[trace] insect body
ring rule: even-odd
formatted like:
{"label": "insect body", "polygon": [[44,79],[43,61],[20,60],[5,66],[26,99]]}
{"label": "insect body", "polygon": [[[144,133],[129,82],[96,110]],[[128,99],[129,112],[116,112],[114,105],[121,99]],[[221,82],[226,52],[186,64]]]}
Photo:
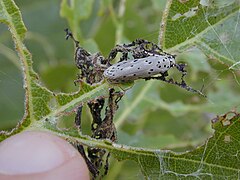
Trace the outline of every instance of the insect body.
{"label": "insect body", "polygon": [[164,55],[154,55],[143,58],[122,61],[111,66],[104,71],[104,76],[109,82],[114,83],[128,82],[140,79],[151,77],[158,74],[163,74],[169,70],[171,68],[175,66],[175,57],[171,55],[166,54]]}

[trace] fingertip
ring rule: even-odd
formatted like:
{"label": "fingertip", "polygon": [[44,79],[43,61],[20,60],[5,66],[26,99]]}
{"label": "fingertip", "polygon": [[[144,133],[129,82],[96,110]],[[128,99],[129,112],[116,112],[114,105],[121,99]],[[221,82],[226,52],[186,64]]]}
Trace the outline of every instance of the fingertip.
{"label": "fingertip", "polygon": [[0,144],[0,179],[27,179],[30,177],[36,177],[33,179],[50,179],[57,176],[57,179],[90,179],[88,169],[86,164],[84,160],[80,155],[77,150],[66,141],[58,137],[48,133],[42,132],[38,132],[28,131],[13,136],[7,139]]}

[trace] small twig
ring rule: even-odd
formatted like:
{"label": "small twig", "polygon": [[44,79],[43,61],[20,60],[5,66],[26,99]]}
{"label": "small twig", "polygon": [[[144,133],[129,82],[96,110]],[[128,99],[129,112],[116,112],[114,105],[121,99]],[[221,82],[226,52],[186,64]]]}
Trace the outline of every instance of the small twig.
{"label": "small twig", "polygon": [[78,46],[79,48],[79,41],[76,40],[71,32],[71,30],[70,32],[68,28],[67,27],[64,31],[66,32],[66,37],[65,37],[67,41],[69,38],[69,37],[73,40],[77,48]]}

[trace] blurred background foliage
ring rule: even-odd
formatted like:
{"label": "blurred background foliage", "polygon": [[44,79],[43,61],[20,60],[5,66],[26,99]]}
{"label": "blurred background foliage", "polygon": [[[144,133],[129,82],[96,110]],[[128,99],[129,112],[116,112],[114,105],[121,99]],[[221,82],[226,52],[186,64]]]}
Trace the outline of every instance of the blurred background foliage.
{"label": "blurred background foliage", "polygon": [[[71,8],[68,0],[43,0],[39,1],[23,0],[15,0],[22,13],[23,19],[28,31],[25,43],[33,57],[34,67],[44,85],[54,92],[73,92],[78,89],[73,83],[78,71],[74,64],[74,44],[70,41],[66,41],[64,30],[68,26],[84,48],[93,53],[99,51],[106,56],[115,44],[131,42],[137,38],[143,38],[158,43],[159,29],[163,11],[167,0],[123,0],[119,1],[109,0],[82,0],[76,1],[75,9]],[[202,144],[212,133],[210,121],[217,114],[222,114],[234,108],[238,108],[240,101],[238,81],[240,74],[229,70],[226,64],[207,58],[198,48],[192,48],[188,51],[180,54],[176,60],[188,63],[188,70],[187,83],[198,90],[204,85],[203,90],[208,95],[207,99],[181,89],[178,87],[161,82],[155,81],[146,82],[141,80],[135,83],[134,87],[127,92],[120,104],[120,108],[115,118],[118,134],[118,143],[139,147],[169,149],[177,151],[191,150],[196,146]],[[1,117],[0,129],[11,129],[22,118],[24,110],[24,95],[22,77],[17,58],[10,35],[6,28],[1,24],[0,29],[0,110]],[[135,163],[130,161],[116,162],[112,158],[108,179],[132,179],[138,178],[142,175]],[[91,116],[86,106],[83,113],[83,133],[88,134],[90,130]],[[74,116],[62,118],[58,125],[66,127],[73,125]]]}

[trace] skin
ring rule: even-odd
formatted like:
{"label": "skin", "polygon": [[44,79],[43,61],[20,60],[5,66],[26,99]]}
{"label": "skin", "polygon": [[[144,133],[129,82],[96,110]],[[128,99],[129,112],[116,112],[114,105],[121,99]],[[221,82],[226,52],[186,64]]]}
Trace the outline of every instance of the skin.
{"label": "skin", "polygon": [[40,132],[26,131],[27,132],[20,133],[9,138],[0,143],[0,180],[26,180],[30,179],[39,180],[47,180],[54,179],[63,180],[68,179],[75,180],[86,180],[90,179],[89,172],[86,164],[84,160],[77,150],[71,145],[66,141],[58,137],[48,133],[44,132]]}

